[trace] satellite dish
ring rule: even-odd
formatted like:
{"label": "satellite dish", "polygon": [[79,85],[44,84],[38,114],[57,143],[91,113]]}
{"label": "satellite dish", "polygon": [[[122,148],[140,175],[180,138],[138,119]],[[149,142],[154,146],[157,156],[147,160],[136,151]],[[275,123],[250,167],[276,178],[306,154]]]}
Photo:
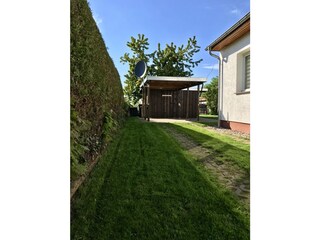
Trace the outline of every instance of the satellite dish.
{"label": "satellite dish", "polygon": [[142,78],[146,75],[147,69],[147,64],[143,61],[142,60],[140,61],[136,64],[134,72],[135,74],[138,78]]}

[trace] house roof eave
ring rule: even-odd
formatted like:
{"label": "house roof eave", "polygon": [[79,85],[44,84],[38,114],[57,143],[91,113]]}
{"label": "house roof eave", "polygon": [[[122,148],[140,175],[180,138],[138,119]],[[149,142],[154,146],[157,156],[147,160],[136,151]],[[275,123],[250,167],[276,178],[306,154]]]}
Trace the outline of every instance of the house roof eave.
{"label": "house roof eave", "polygon": [[[219,45],[222,42],[229,36],[246,23],[247,21],[250,21],[250,12],[249,12],[242,18],[232,26],[215,40],[208,46],[205,49],[206,51],[211,50],[215,51],[219,51],[222,47],[217,45]],[[235,40],[244,35],[246,32],[250,31],[250,22],[249,22],[248,27],[249,28],[244,30],[246,31],[242,31],[242,35],[238,35],[236,39],[235,37],[234,40]],[[228,44],[230,44],[230,40],[229,43],[222,45],[225,46]],[[219,46],[216,48],[214,47]]]}

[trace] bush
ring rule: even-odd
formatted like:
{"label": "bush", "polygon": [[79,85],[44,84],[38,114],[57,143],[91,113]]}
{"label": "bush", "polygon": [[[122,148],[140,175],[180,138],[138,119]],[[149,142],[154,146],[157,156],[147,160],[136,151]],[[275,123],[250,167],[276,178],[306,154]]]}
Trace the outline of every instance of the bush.
{"label": "bush", "polygon": [[113,62],[108,53],[102,37],[92,16],[92,13],[86,0],[71,0],[71,40],[70,44],[71,52],[71,64],[70,75],[71,81],[70,85],[71,89],[71,132],[70,136],[71,152],[71,177],[73,179],[84,171],[84,167],[95,155],[99,154],[104,144],[107,140],[111,140],[117,129],[120,125],[125,115],[123,92],[119,74]]}

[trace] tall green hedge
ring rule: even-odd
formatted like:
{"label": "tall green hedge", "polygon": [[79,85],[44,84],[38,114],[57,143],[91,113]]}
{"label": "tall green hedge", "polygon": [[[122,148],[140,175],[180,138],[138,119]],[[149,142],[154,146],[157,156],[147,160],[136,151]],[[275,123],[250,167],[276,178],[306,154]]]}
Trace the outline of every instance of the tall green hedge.
{"label": "tall green hedge", "polygon": [[123,92],[118,71],[108,53],[100,32],[93,18],[92,13],[86,0],[71,0],[71,66],[71,132],[71,177],[73,179],[83,172],[88,162],[95,156],[99,154],[106,141],[111,140],[125,115]]}

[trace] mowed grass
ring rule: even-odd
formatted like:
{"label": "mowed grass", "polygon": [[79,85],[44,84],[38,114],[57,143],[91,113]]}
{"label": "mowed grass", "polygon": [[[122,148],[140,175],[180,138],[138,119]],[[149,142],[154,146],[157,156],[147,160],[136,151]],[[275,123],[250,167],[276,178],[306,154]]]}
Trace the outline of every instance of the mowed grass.
{"label": "mowed grass", "polygon": [[201,126],[212,126],[217,127],[218,123],[218,117],[217,115],[201,114],[198,116],[200,117],[199,122],[197,122],[195,123]]}
{"label": "mowed grass", "polygon": [[218,115],[204,114],[199,114],[200,117],[210,119],[218,120]]}
{"label": "mowed grass", "polygon": [[224,161],[228,161],[236,165],[244,170],[249,174],[250,170],[250,145],[244,141],[240,140],[236,140],[229,136],[220,134],[209,130],[204,128],[198,123],[171,123],[167,126],[173,127],[177,130],[189,136],[194,140],[203,146],[210,149],[214,150],[216,153],[215,157],[219,160]]}
{"label": "mowed grass", "polygon": [[249,239],[249,217],[241,211],[239,203],[216,184],[203,172],[193,164],[193,159],[158,125],[154,123],[142,123],[136,118],[130,118],[119,135],[110,145],[107,152],[101,159],[88,180],[79,190],[72,204],[71,239],[222,239]]}
{"label": "mowed grass", "polygon": [[201,118],[200,118],[199,122],[194,122],[194,124],[201,126],[207,126],[216,127],[218,126],[218,122],[216,120],[210,121],[202,121]]}

